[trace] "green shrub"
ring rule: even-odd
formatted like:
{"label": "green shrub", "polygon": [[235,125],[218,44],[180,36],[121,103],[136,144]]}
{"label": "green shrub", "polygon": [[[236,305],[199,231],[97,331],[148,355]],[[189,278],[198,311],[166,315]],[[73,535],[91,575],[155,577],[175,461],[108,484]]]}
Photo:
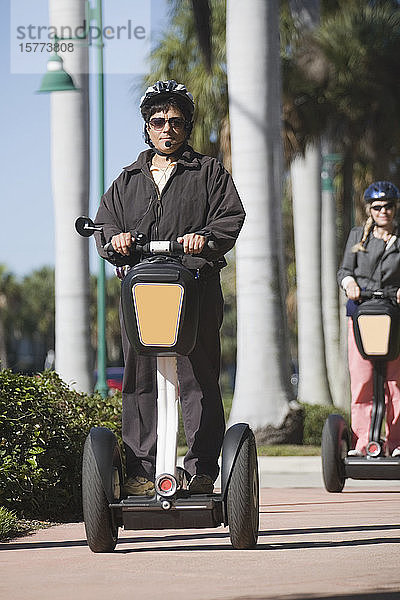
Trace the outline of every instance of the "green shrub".
{"label": "green shrub", "polygon": [[19,530],[18,523],[18,519],[15,513],[11,511],[6,510],[4,507],[0,507],[0,541],[8,538],[15,534]]}
{"label": "green shrub", "polygon": [[325,421],[330,414],[341,414],[349,424],[349,414],[341,410],[336,407],[323,405],[313,405],[306,403],[301,403],[304,413],[304,422],[303,445],[321,445],[321,437],[322,431]]}
{"label": "green shrub", "polygon": [[120,398],[103,399],[98,395],[88,396],[72,391],[53,371],[34,377],[19,375],[6,370],[0,372],[0,505],[16,512],[18,516],[62,520],[81,515],[81,464],[82,450],[85,438],[92,426],[105,425],[120,435]]}

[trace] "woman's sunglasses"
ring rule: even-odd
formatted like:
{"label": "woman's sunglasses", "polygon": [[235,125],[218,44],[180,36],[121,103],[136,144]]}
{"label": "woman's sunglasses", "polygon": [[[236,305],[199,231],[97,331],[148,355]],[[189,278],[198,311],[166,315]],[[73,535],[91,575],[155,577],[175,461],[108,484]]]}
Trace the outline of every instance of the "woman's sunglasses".
{"label": "woman's sunglasses", "polygon": [[393,210],[394,206],[394,203],[390,202],[382,205],[379,205],[371,206],[371,210],[375,211],[376,212],[381,212],[384,208],[386,211]]}
{"label": "woman's sunglasses", "polygon": [[185,119],[178,117],[172,117],[168,119],[164,118],[159,118],[155,117],[149,120],[150,126],[156,131],[160,131],[164,129],[166,123],[167,121],[174,130],[178,130],[183,128],[185,124]]}

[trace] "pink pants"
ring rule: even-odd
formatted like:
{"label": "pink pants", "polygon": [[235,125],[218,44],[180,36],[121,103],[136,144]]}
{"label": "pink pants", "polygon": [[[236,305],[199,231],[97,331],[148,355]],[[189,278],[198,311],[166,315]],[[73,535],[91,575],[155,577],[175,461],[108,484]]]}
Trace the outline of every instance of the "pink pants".
{"label": "pink pants", "polygon": [[[373,388],[373,368],[371,362],[362,358],[357,348],[354,336],[352,319],[348,318],[348,356],[351,386],[351,420],[355,443],[355,449],[364,453],[369,440],[369,434],[371,419]],[[386,414],[386,453],[391,454],[394,449],[400,446],[400,356],[395,360],[387,363],[386,372],[385,394]]]}

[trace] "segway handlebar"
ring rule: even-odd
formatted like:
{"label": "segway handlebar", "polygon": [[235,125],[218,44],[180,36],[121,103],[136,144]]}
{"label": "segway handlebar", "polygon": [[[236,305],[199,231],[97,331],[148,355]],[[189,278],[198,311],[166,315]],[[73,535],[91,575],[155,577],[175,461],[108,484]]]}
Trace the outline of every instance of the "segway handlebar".
{"label": "segway handlebar", "polygon": [[365,290],[361,290],[360,295],[360,300],[378,299],[382,299],[397,300],[397,289],[399,288],[394,287],[390,287],[379,290],[371,290],[367,289]]}
{"label": "segway handlebar", "polygon": [[[145,234],[135,230],[132,235],[134,242],[131,248],[130,255],[137,253],[143,256],[153,256],[159,254],[167,254],[171,256],[181,256],[184,254],[183,245],[178,242],[167,240],[161,240],[148,242]],[[96,231],[103,233],[103,228],[95,225],[89,217],[78,217],[75,222],[75,229],[82,237],[90,237]],[[116,256],[120,258],[121,254],[115,250],[110,241],[102,247],[109,256]],[[205,245],[212,250],[216,250],[217,246],[213,240],[208,240]]]}
{"label": "segway handlebar", "polygon": [[[134,242],[131,249],[130,255],[137,253],[143,256],[165,255],[176,256],[182,256],[184,253],[183,244],[173,241],[154,241],[148,242],[146,234],[134,231],[132,235]],[[104,229],[100,226],[96,226],[89,217],[83,216],[77,218],[75,222],[75,229],[82,237],[91,237],[96,231],[102,233]],[[110,257],[121,257],[121,254],[115,251],[110,241],[102,247]],[[214,250],[218,247],[214,241],[208,240],[205,245],[210,249]]]}
{"label": "segway handlebar", "polygon": [[[184,255],[183,244],[173,241],[155,241],[140,243],[141,241],[136,234],[134,237],[134,243],[132,246],[130,255],[137,253],[143,256],[151,256],[163,254],[164,255],[172,255],[179,256]],[[104,246],[104,250],[109,254],[113,254],[117,256],[121,256],[112,246],[111,241]],[[138,235],[145,237],[143,233]]]}

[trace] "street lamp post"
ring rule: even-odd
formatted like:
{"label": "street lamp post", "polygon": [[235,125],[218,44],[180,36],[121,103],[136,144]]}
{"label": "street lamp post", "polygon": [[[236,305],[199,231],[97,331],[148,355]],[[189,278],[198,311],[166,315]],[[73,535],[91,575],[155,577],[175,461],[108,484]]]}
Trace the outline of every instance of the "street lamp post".
{"label": "street lamp post", "polygon": [[[106,379],[106,312],[105,308],[106,304],[105,291],[106,287],[105,268],[105,261],[100,256],[99,265],[97,291],[97,315],[98,337],[97,362],[97,383],[96,388],[102,397],[106,397],[109,391]],[[99,195],[100,199],[104,192],[104,167],[105,163],[104,156],[104,78],[103,69],[102,6],[102,0],[97,0],[96,6],[94,10],[91,14],[96,22],[100,36],[97,43],[98,87],[98,130],[99,138],[98,143]]]}

